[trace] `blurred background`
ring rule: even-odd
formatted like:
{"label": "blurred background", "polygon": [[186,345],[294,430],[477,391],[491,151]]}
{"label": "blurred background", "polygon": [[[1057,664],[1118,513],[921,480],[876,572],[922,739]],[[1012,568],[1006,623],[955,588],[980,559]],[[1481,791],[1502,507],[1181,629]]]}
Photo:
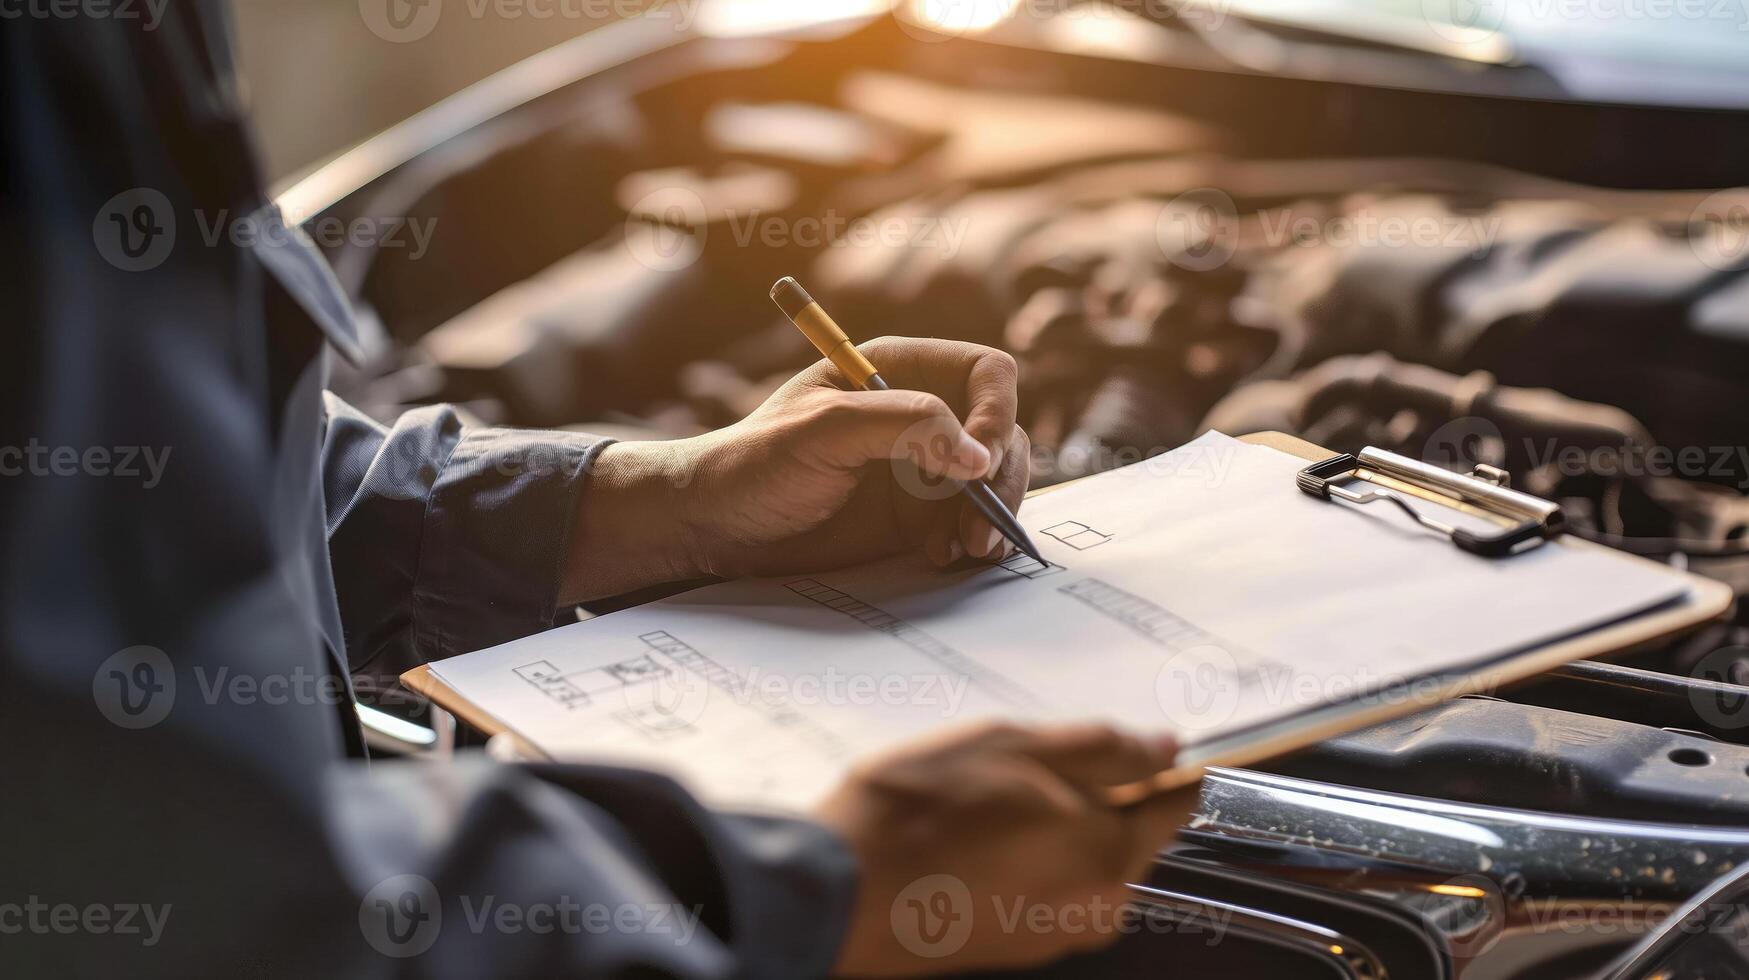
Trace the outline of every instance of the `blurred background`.
{"label": "blurred background", "polygon": [[[267,0],[233,0],[240,48],[250,81],[264,159],[275,180],[291,177],[479,80],[530,55],[657,3],[649,0],[546,0],[508,7],[509,15],[448,17],[416,44],[395,43],[372,33],[358,0],[304,0],[296,5]],[[1738,3],[1671,0],[1671,12],[1658,15],[1659,0],[1637,6],[1632,2],[1510,4],[1502,0],[1219,0],[1179,5],[1172,0],[1130,0],[1114,5],[1127,12],[1160,13],[1181,6],[1212,11],[1215,18],[1237,13],[1371,34],[1386,33],[1432,45],[1456,39],[1486,55],[1490,30],[1509,30],[1516,42],[1587,53],[1596,63],[1592,70],[1620,74],[1619,86],[1653,97],[1662,88],[1724,105],[1737,105],[1743,97],[1740,72],[1749,48],[1749,17]],[[931,0],[915,5],[953,29],[995,18],[1082,5],[1062,0]],[[747,7],[781,8],[786,16],[808,9],[804,4],[741,0]],[[479,0],[447,0],[458,12],[493,9]],[[823,0],[817,11],[829,18],[835,0]],[[1447,30],[1426,27],[1428,17],[1453,25]],[[879,4],[837,3],[850,11]]]}
{"label": "blurred background", "polygon": [[[336,154],[505,67],[611,20],[603,17],[449,17],[418,43],[395,43],[372,33],[357,0],[233,0],[237,39],[257,124],[258,143],[269,178],[281,182],[306,172]],[[649,5],[641,0],[624,0],[611,6],[629,12]],[[450,0],[460,14],[463,0]]]}
{"label": "blurred background", "polygon": [[238,25],[266,158],[294,218],[314,222],[374,341],[372,362],[336,379],[344,394],[383,418],[430,400],[458,401],[484,421],[665,439],[733,423],[813,354],[765,298],[773,279],[795,273],[860,336],[891,332],[961,338],[1008,349],[1023,363],[1023,420],[1036,443],[1035,484],[1041,487],[1161,453],[1206,429],[1289,431],[1344,451],[1370,443],[1463,470],[1479,462],[1507,469],[1524,489],[1563,500],[1578,533],[1749,587],[1749,197],[1734,189],[1749,171],[1749,6],[1696,0],[1523,2],[1447,0],[711,0],[334,0],[294,5],[240,0]]}

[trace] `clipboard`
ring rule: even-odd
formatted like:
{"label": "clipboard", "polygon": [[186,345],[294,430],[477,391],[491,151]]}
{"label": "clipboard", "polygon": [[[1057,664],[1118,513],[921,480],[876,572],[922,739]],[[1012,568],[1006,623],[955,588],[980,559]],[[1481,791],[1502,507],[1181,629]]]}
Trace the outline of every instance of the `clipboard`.
{"label": "clipboard", "polygon": [[[1417,696],[1398,700],[1380,698],[1322,706],[1240,733],[1197,744],[1181,752],[1177,765],[1129,795],[1136,799],[1181,790],[1187,815],[1195,808],[1195,788],[1207,766],[1245,767],[1363,728],[1381,724],[1466,695],[1488,693],[1578,660],[1616,657],[1703,626],[1728,614],[1735,600],[1734,592],[1728,585],[1567,535],[1542,542],[1541,547],[1602,548],[1625,560],[1645,562],[1688,581],[1687,596],[1637,616],[1502,659],[1479,670],[1438,679],[1434,688],[1419,687]],[[485,735],[510,737],[524,758],[549,758],[508,726],[446,686],[426,665],[401,674],[401,682]],[[1358,478],[1434,504],[1487,515],[1486,509],[1388,473],[1349,465]],[[1281,432],[1267,432],[1240,437],[1240,441],[1273,449],[1314,464],[1333,463],[1338,454]],[[1054,487],[1035,492],[1035,497],[1061,488]]]}

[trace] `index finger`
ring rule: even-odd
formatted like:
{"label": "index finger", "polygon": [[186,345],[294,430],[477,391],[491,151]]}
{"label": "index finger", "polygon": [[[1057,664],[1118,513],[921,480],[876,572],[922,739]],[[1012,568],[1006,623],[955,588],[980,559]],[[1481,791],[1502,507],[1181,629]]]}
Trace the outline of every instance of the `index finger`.
{"label": "index finger", "polygon": [[935,339],[883,337],[858,346],[893,387],[925,389],[947,401],[962,418],[965,430],[993,454],[989,474],[997,473],[1017,422],[1018,394],[1018,370],[1014,358],[1005,352],[977,344]]}

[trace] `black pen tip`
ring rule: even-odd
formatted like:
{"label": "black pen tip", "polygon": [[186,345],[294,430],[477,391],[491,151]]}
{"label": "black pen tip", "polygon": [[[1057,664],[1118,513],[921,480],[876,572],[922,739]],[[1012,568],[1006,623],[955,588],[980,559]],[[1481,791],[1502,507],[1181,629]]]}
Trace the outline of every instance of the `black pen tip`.
{"label": "black pen tip", "polygon": [[1004,526],[998,529],[1024,554],[1043,565],[1050,565],[1016,518],[1002,522]]}

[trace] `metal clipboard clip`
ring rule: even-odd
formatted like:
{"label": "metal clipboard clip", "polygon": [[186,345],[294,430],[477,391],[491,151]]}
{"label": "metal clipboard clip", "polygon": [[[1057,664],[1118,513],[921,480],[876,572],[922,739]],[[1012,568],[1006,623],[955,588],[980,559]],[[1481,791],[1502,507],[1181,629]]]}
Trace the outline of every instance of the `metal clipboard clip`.
{"label": "metal clipboard clip", "polygon": [[[1511,555],[1530,542],[1555,538],[1565,530],[1565,518],[1559,505],[1509,488],[1509,475],[1495,467],[1479,466],[1469,475],[1458,474],[1430,464],[1368,446],[1358,454],[1342,454],[1304,468],[1297,474],[1297,485],[1304,492],[1315,497],[1361,505],[1383,500],[1393,504],[1419,524],[1447,536],[1459,549],[1488,558]],[[1405,494],[1383,485],[1360,492],[1334,482],[1347,477],[1372,484],[1373,476],[1381,476],[1431,494],[1437,502],[1453,501],[1501,522],[1506,525],[1494,533],[1481,533],[1431,518],[1405,499]]]}

